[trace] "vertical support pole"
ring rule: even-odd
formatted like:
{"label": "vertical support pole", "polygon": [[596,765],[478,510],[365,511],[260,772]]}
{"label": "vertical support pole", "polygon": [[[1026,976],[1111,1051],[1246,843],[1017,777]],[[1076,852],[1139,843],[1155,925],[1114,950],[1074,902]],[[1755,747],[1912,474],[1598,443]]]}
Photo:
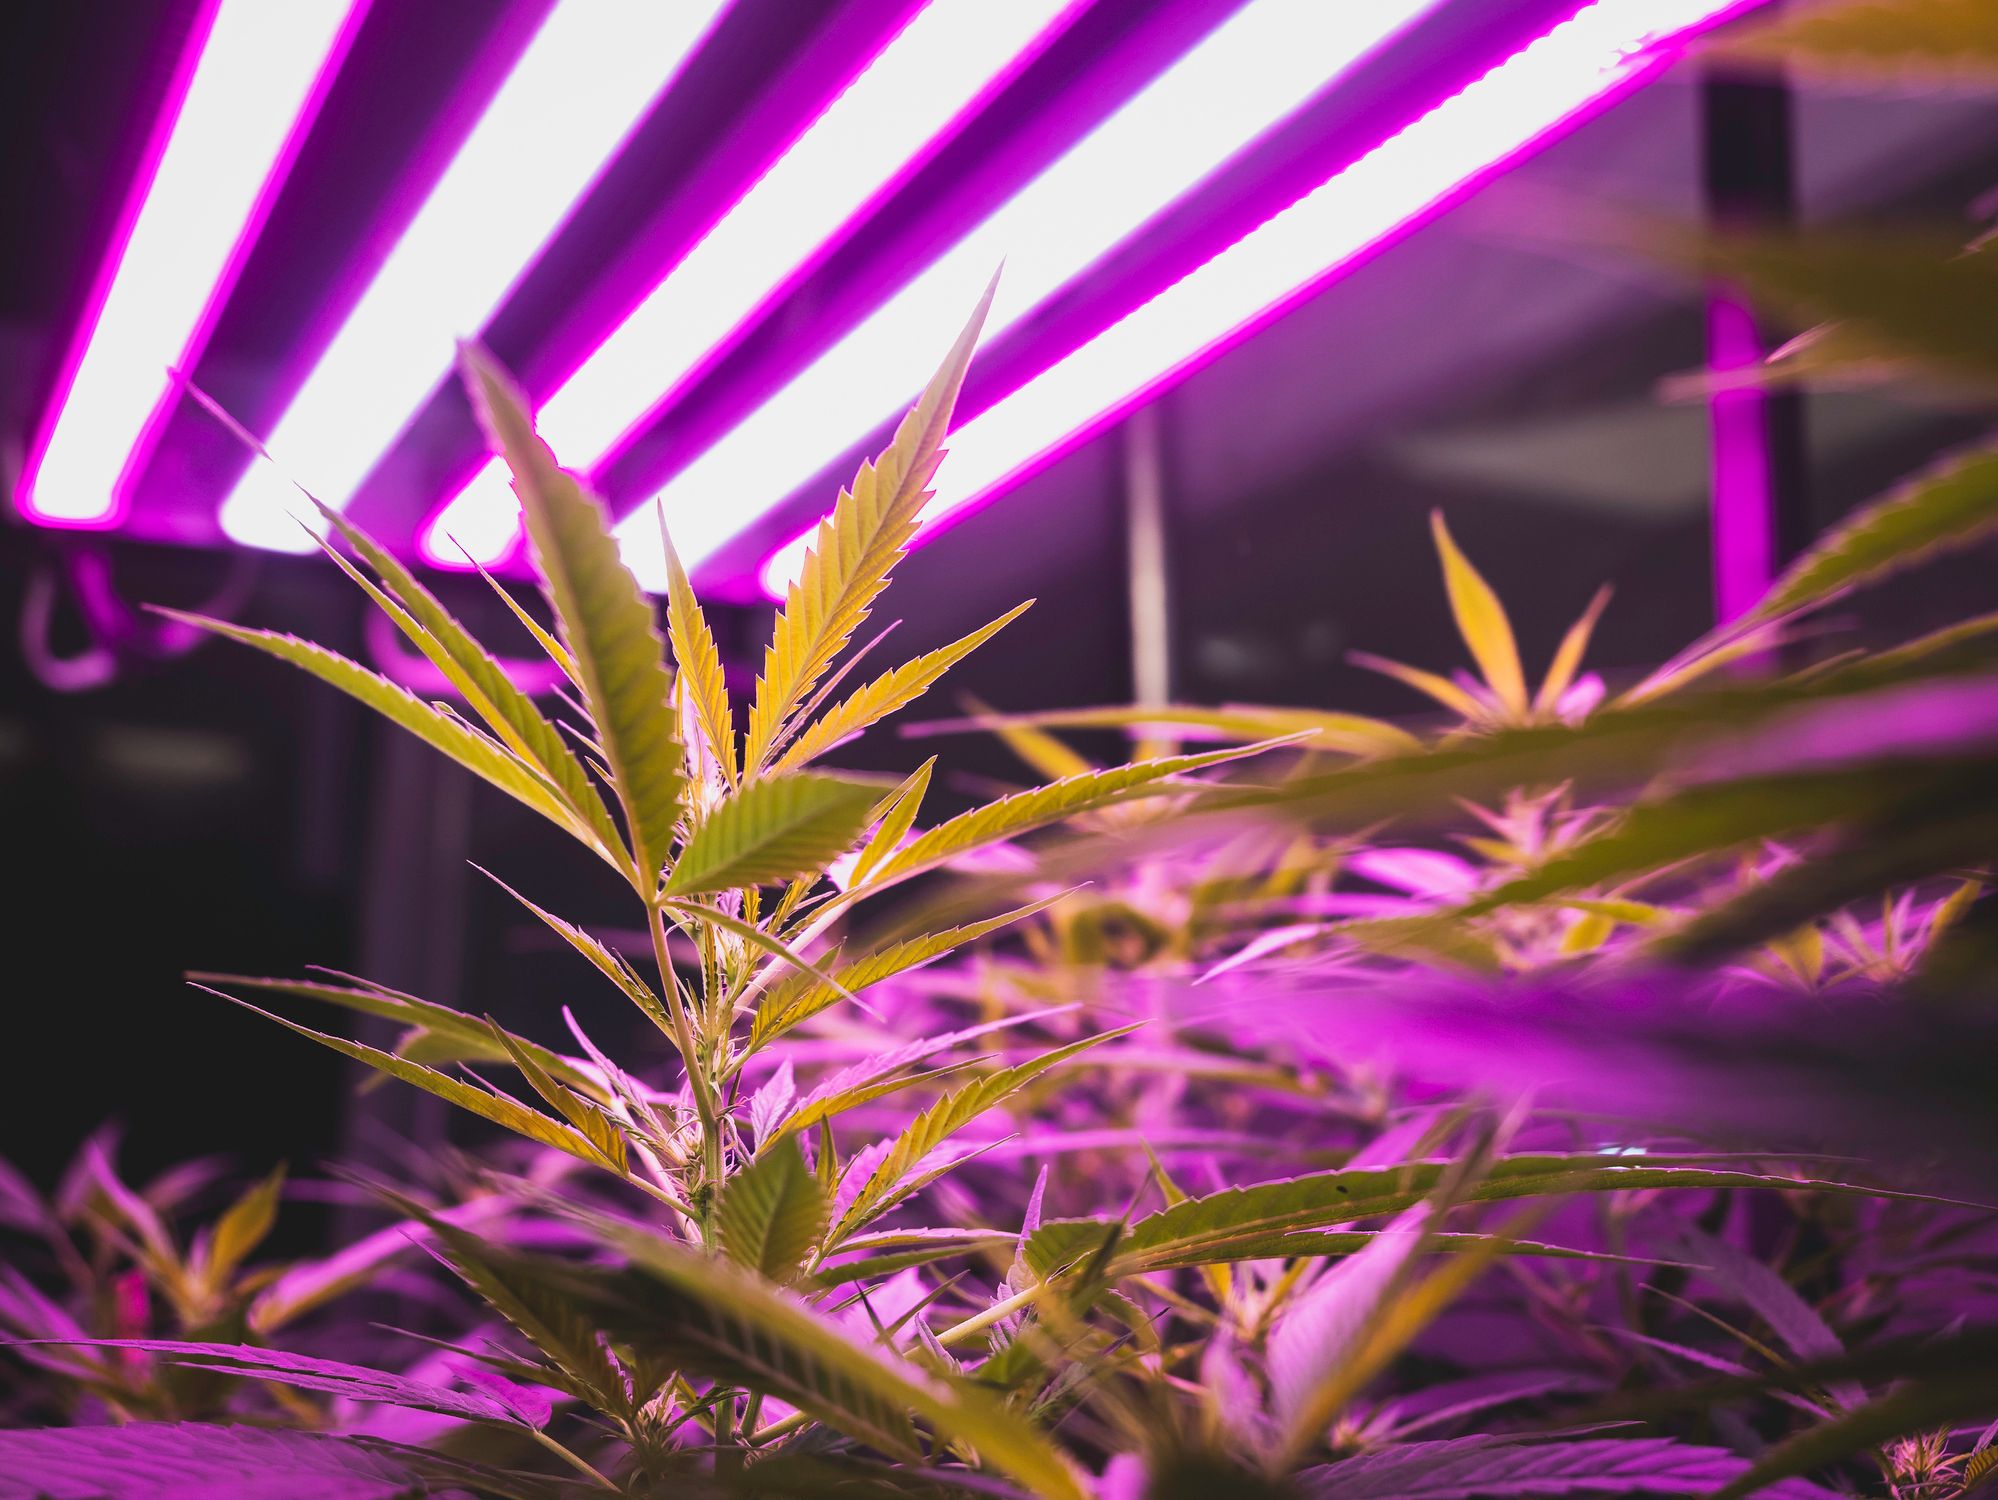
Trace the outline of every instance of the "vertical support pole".
{"label": "vertical support pole", "polygon": [[[1802,400],[1798,392],[1745,389],[1718,392],[1711,400],[1711,548],[1716,619],[1722,623],[1746,612],[1759,599],[1777,572],[1807,545],[1815,529],[1808,495]],[[1786,229],[1796,222],[1795,141],[1792,93],[1786,83],[1735,78],[1713,71],[1702,84],[1703,167],[1708,222],[1716,229]],[[1707,335],[1710,368],[1722,372],[1759,365],[1773,343],[1737,290],[1718,285],[1708,292]]]}
{"label": "vertical support pole", "polygon": [[1138,407],[1123,424],[1123,467],[1131,653],[1132,701],[1143,706],[1171,702],[1171,601],[1161,433],[1157,405]]}

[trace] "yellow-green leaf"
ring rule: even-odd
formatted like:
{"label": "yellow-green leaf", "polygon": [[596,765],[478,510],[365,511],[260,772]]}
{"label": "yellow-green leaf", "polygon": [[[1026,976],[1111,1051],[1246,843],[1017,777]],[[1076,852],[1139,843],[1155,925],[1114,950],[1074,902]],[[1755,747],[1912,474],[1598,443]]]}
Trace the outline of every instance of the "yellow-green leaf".
{"label": "yellow-green leaf", "polygon": [[905,663],[876,678],[819,716],[787,747],[777,763],[780,770],[801,767],[845,739],[859,733],[923,695],[952,666],[1025,611],[1034,602],[1029,600],[961,639]]}
{"label": "yellow-green leaf", "polygon": [[674,862],[664,889],[676,896],[704,894],[785,880],[819,870],[858,841],[879,795],[876,787],[816,773],[793,773],[753,778],[722,800],[697,827]]}
{"label": "yellow-green leaf", "polygon": [[670,701],[672,685],[651,605],[622,560],[599,501],[562,469],[535,431],[521,395],[509,377],[483,352],[469,345],[462,351],[466,380],[493,447],[511,469],[535,556],[628,824],[634,860],[647,889],[662,865],[680,817],[684,758]]}
{"label": "yellow-green leaf", "polygon": [[937,757],[932,756],[926,760],[892,793],[878,805],[873,815],[878,825],[858,856],[851,877],[851,884],[860,885],[880,860],[895,849],[912,826],[927,790]]}
{"label": "yellow-green leaf", "polygon": [[760,1154],[727,1181],[716,1209],[721,1248],[731,1259],[776,1282],[787,1283],[795,1278],[808,1255],[817,1248],[828,1219],[829,1202],[810,1168],[806,1166],[795,1138],[787,1137]]}
{"label": "yellow-green leaf", "polygon": [[662,505],[659,522],[668,572],[668,632],[674,659],[680,673],[683,689],[689,694],[700,730],[727,784],[733,787],[738,779],[733,712],[727,695],[725,676],[715,640],[680,559],[666,530]]}
{"label": "yellow-green leaf", "polygon": [[1516,642],[1503,606],[1494,591],[1456,545],[1439,510],[1431,516],[1432,535],[1441,560],[1451,608],[1460,633],[1496,698],[1516,718],[1527,712],[1528,698]]}
{"label": "yellow-green leaf", "polygon": [[877,459],[864,465],[820,525],[777,621],[752,703],[744,759],[745,776],[759,770],[793,714],[859,626],[916,529],[961,384],[996,286],[994,282],[889,446]]}

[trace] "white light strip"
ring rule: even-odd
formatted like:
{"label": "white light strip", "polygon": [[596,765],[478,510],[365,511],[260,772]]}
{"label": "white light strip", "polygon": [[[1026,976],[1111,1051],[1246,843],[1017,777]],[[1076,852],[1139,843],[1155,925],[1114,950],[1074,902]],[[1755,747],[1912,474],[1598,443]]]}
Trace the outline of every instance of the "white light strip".
{"label": "white light strip", "polygon": [[169,393],[169,369],[192,365],[259,231],[300,142],[366,8],[366,0],[227,0],[204,8],[151,141],[58,389],[17,491],[17,504],[29,517],[52,525],[115,526],[127,508],[135,458],[142,458]]}
{"label": "white light strip", "polygon": [[[1017,390],[952,432],[933,498],[924,511],[924,530],[996,493],[1195,367],[1326,276],[1359,264],[1404,226],[1533,147],[1657,60],[1646,49],[1755,0],[1598,0]],[[759,575],[765,590],[780,598],[801,565],[813,532],[807,530],[772,556]]]}
{"label": "white light strip", "polygon": [[[986,327],[988,338],[1023,316],[1243,147],[1305,103],[1327,83],[1432,5],[1435,0],[1370,0],[1364,5],[1321,0],[1252,0],[903,288],[857,328],[681,472],[662,491],[676,545],[691,565],[707,557],[768,507],[780,502],[912,394],[908,383],[939,351],[1003,259],[1006,268]],[[648,505],[619,529],[627,559],[648,587],[664,588],[664,558]]]}
{"label": "white light strip", "polygon": [[[595,469],[627,433],[734,334],[789,278],[833,241],[873,198],[948,137],[968,106],[1065,27],[1078,8],[1073,0],[932,0],[865,69],[540,409],[537,424],[564,462],[577,469]],[[421,529],[419,549],[428,560],[445,567],[465,567],[465,554],[487,565],[509,553],[519,536],[519,511],[503,466],[490,461]]]}
{"label": "white light strip", "polygon": [[221,526],[237,542],[295,552],[312,547],[292,515],[303,507],[294,485],[302,485],[331,507],[343,508],[446,371],[453,341],[479,332],[709,30],[728,0],[563,0],[542,25],[266,441],[274,462],[255,463],[222,507]]}

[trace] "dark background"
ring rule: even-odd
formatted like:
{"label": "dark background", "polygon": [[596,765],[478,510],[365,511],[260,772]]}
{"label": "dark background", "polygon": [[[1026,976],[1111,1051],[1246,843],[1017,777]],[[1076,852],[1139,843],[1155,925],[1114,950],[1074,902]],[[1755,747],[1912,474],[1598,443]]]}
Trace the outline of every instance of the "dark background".
{"label": "dark background", "polygon": [[[421,1125],[416,1105],[380,1090],[355,1103],[337,1059],[181,983],[183,969],[295,974],[310,962],[349,969],[557,1037],[562,1002],[618,1040],[619,1008],[464,863],[493,867],[543,904],[600,927],[629,920],[604,880],[520,813],[298,674],[222,645],[165,660],[123,659],[105,684],[63,692],[32,668],[22,642],[43,630],[58,655],[89,648],[69,592],[81,569],[103,566],[119,599],[199,606],[219,593],[233,617],[364,654],[359,597],[323,563],[46,532],[14,523],[0,527],[0,846],[6,861],[4,1154],[48,1180],[86,1130],[118,1118],[135,1172],[223,1148],[254,1170],[282,1157],[303,1165]],[[1702,362],[1699,296],[1648,269],[1537,244],[1522,185],[1695,218],[1701,211],[1699,73],[1689,66],[1614,110],[1194,376],[1155,405],[1165,469],[1174,694],[1191,701],[1261,700],[1400,714],[1419,705],[1344,660],[1359,648],[1446,670],[1459,661],[1425,531],[1437,505],[1512,608],[1532,670],[1602,581],[1618,587],[1595,660],[1610,676],[1665,657],[1709,621],[1704,411],[1657,400],[1657,381]],[[177,0],[49,0],[0,8],[0,158],[10,232],[0,253],[0,454],[12,480],[188,7]],[[940,644],[1030,595],[1040,603],[954,676],[952,685],[1008,709],[1111,702],[1131,696],[1122,431],[1110,430],[911,558],[884,614],[902,621],[884,661]],[[381,0],[408,75],[382,79],[365,146],[321,165],[322,194],[279,224],[264,296],[217,336],[215,384],[256,416],[260,374],[286,361],[283,267],[302,278],[338,266],[337,247],[423,168],[393,143],[450,107],[450,60],[502,42],[534,7],[493,0]],[[1914,217],[1970,234],[1973,203],[1998,180],[1998,108],[1987,98],[1801,100],[1797,163],[1805,221]],[[1821,525],[1982,422],[1978,413],[1868,394],[1811,399],[1808,504]],[[753,12],[733,47],[701,116],[711,134],[756,98],[742,83],[879,25],[893,6],[826,2]],[[978,740],[912,744],[888,731],[845,753],[852,764],[893,770],[942,747],[956,787],[1023,772]],[[1987,557],[1887,597],[1885,616],[1910,628],[1947,616]],[[513,317],[520,356],[587,316],[553,294]],[[447,579],[445,595],[506,649],[524,649],[481,591]],[[741,668],[768,615],[731,606],[718,623]],[[180,475],[239,461],[209,437],[187,446]],[[633,256],[675,232],[669,222],[625,244]],[[1114,6],[1097,40],[1116,43]]]}

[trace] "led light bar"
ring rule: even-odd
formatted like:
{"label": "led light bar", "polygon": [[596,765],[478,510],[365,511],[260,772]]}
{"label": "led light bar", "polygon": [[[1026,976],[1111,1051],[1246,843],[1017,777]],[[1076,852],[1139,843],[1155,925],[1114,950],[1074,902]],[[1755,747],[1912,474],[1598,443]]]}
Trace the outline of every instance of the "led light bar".
{"label": "led light bar", "polygon": [[[1436,0],[1372,0],[1362,5],[1321,0],[1251,0],[904,287],[858,327],[671,480],[662,492],[676,545],[691,565],[709,556],[765,508],[782,500],[908,397],[910,373],[934,356],[939,331],[955,327],[1003,259],[1006,269],[985,328],[989,338],[1015,322],[1263,132],[1288,116],[1346,69],[1433,5]],[[619,529],[627,560],[647,586],[664,588],[664,553],[648,505]]]}
{"label": "led light bar", "polygon": [[[1136,406],[1153,397],[1326,282],[1357,267],[1403,232],[1671,60],[1662,46],[1761,0],[1597,0],[1384,143],[993,406],[953,431],[936,492],[924,512],[924,533],[990,499]],[[812,533],[809,529],[774,554],[759,572],[765,590],[780,598],[802,564]]]}
{"label": "led light bar", "polygon": [[254,464],[222,507],[224,531],[240,543],[284,551],[308,550],[312,544],[295,519],[301,484],[332,508],[342,509],[445,372],[452,341],[478,333],[713,25],[728,0],[562,0],[544,22],[266,441],[273,461]]}
{"label": "led light bar", "polygon": [[48,525],[114,527],[128,508],[129,490],[170,404],[170,369],[189,369],[200,353],[367,7],[367,0],[207,0],[190,35],[17,490],[17,504],[28,517]]}
{"label": "led light bar", "polygon": [[[639,420],[682,385],[801,269],[827,248],[869,203],[928,156],[999,82],[1036,54],[1082,8],[1072,0],[933,0],[876,55],[845,90],[541,407],[539,428],[568,465],[595,469]],[[519,537],[519,510],[503,466],[490,461],[421,530],[418,549],[429,561],[449,568],[498,562]]]}

